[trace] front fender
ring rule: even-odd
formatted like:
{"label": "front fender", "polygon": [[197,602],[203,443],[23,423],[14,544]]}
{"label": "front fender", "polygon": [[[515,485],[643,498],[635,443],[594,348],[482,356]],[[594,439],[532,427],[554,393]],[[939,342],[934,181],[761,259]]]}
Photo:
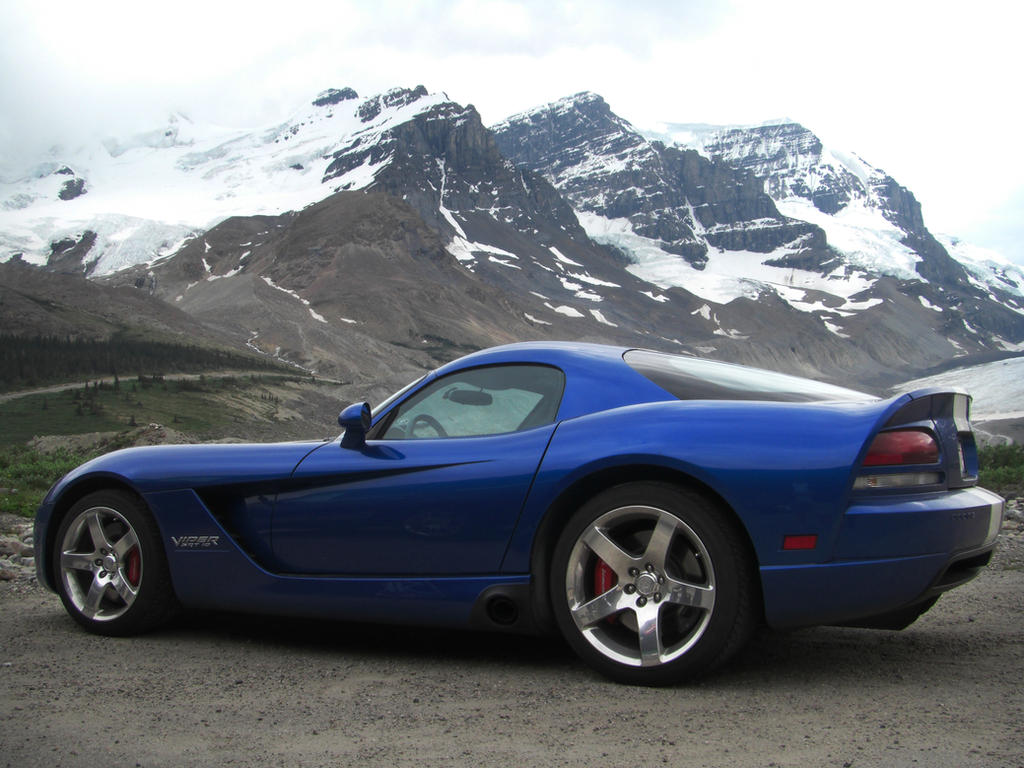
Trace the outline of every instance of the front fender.
{"label": "front fender", "polygon": [[[47,588],[54,589],[50,561],[55,535],[64,514],[86,493],[104,487],[121,487],[132,491],[144,499],[150,494],[189,489],[215,488],[221,486],[245,487],[259,483],[274,482],[289,477],[304,457],[328,443],[314,442],[267,444],[221,444],[149,446],[123,449],[100,456],[82,464],[59,480],[49,491],[37,511],[34,524],[35,557],[37,577]],[[167,514],[151,508],[158,526],[165,528]]]}

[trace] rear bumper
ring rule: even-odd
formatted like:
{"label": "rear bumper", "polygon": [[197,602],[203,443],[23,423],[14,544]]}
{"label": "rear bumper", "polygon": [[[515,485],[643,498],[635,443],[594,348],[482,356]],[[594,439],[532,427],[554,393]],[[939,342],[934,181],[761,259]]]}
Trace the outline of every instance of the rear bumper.
{"label": "rear bumper", "polygon": [[977,576],[991,556],[1002,523],[1004,500],[982,488],[969,488],[923,497],[898,496],[851,506],[844,516],[830,562],[818,564],[766,566],[760,570],[768,625],[778,627],[847,623],[891,613],[922,603]]}

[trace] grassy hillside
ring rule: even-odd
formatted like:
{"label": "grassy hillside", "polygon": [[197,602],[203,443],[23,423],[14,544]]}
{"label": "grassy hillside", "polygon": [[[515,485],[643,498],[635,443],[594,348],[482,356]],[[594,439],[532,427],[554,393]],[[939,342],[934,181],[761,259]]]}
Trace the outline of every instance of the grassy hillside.
{"label": "grassy hillside", "polygon": [[260,370],[283,372],[290,370],[276,360],[215,347],[178,343],[119,332],[106,339],[94,339],[51,336],[23,336],[0,334],[0,391],[14,391],[49,384],[120,375],[152,375],[183,372],[222,371],[227,369]]}
{"label": "grassy hillside", "polygon": [[[167,380],[160,377],[134,377],[111,383],[92,383],[56,393],[23,396],[0,403],[0,510],[31,517],[49,486],[72,468],[92,457],[140,442],[163,442],[169,439],[188,442],[228,438],[261,441],[325,438],[337,434],[336,415],[346,401],[343,387],[293,376],[265,374],[241,376],[203,377],[187,380]],[[162,429],[149,429],[150,424],[164,425]]]}
{"label": "grassy hillside", "polygon": [[167,425],[201,439],[206,439],[247,433],[246,425],[253,422],[273,422],[281,419],[282,395],[276,391],[281,385],[305,381],[297,377],[276,374],[254,375],[226,376],[168,380],[161,376],[140,376],[104,382],[95,382],[58,392],[23,396],[0,403],[0,445],[21,445],[33,437],[43,435],[73,435],[97,432],[114,432],[154,422]]}

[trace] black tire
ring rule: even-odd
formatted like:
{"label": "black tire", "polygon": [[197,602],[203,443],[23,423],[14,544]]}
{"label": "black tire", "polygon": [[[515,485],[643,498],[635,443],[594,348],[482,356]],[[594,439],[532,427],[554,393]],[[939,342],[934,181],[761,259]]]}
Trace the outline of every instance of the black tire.
{"label": "black tire", "polygon": [[178,609],[159,532],[148,509],[137,496],[122,490],[101,490],[83,497],[69,511],[59,526],[53,549],[53,574],[58,593],[67,611],[74,620],[90,632],[112,636],[131,635],[149,630],[167,621]]}
{"label": "black tire", "polygon": [[585,662],[611,679],[628,684],[668,685],[705,674],[724,662],[746,642],[755,625],[757,591],[755,570],[732,519],[718,506],[695,491],[665,483],[641,482],[618,485],[593,497],[569,519],[555,547],[551,565],[550,596],[556,621],[565,639]]}

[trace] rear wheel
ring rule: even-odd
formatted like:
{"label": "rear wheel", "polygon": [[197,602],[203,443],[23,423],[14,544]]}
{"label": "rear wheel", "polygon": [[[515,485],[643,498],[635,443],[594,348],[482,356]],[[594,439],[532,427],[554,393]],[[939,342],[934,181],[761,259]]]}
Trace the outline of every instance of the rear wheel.
{"label": "rear wheel", "polygon": [[53,559],[55,579],[62,602],[73,619],[90,631],[106,635],[125,635],[145,631],[163,622],[173,614],[177,605],[173,592],[166,558],[156,526],[149,512],[138,498],[124,491],[108,490],[89,494],[77,502],[66,515],[58,530]]}
{"label": "rear wheel", "polygon": [[730,519],[704,497],[692,491],[667,484],[650,482],[620,485],[595,496],[571,518],[557,543],[552,562],[551,597],[557,622],[567,641],[585,661],[606,675],[621,682],[651,685],[669,684],[710,671],[736,651],[753,630],[755,585],[753,568]]}

